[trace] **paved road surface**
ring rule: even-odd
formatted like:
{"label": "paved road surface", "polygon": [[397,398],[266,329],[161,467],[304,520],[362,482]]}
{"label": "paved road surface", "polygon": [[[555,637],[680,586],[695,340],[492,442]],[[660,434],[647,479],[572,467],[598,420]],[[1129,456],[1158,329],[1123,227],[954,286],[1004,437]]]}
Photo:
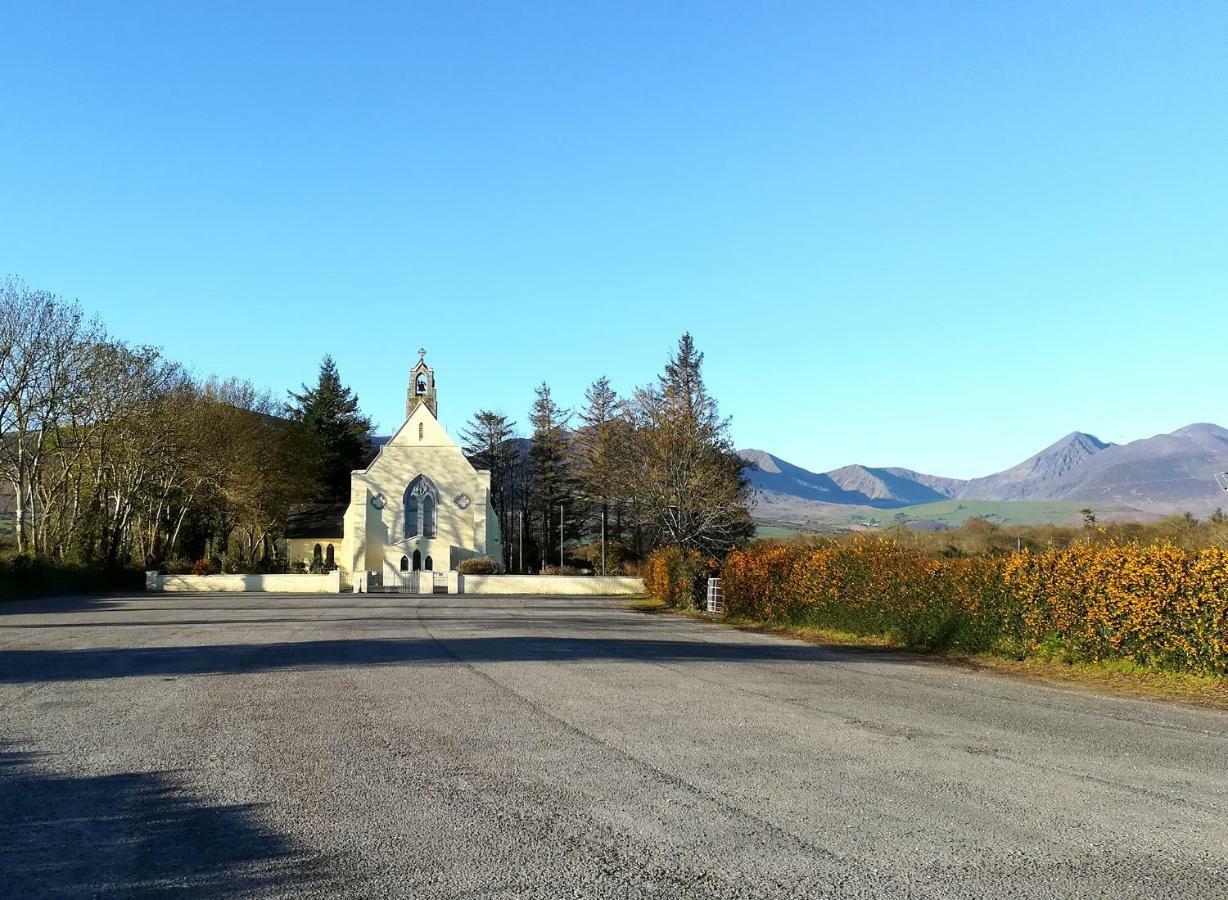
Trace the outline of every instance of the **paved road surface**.
{"label": "paved road surface", "polygon": [[0,892],[10,896],[186,896],[619,897],[1228,897],[1228,716],[1144,702],[1100,698],[883,655],[823,649],[674,618],[638,614],[613,600],[158,595],[0,605]]}

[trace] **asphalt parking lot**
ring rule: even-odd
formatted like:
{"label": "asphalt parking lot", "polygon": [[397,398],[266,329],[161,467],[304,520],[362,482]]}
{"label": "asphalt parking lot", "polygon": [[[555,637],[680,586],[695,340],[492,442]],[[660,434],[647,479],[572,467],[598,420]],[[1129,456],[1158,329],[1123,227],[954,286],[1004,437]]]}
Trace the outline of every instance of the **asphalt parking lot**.
{"label": "asphalt parking lot", "polygon": [[615,599],[234,595],[83,598],[0,604],[0,867],[7,896],[315,896],[492,897],[1228,897],[1228,715],[1142,701],[1102,697],[951,668],[895,654],[822,648],[688,620],[637,613]]}

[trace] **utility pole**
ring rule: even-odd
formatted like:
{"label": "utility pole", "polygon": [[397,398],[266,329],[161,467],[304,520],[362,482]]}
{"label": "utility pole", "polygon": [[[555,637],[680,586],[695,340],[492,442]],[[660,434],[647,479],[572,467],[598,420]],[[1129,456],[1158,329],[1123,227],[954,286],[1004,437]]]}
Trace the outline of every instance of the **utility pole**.
{"label": "utility pole", "polygon": [[560,571],[564,566],[564,509],[563,504],[560,504],[560,522],[559,526],[560,530]]}
{"label": "utility pole", "polygon": [[519,525],[519,573],[524,575],[523,554],[523,530],[524,524],[523,513],[523,509],[518,511]]}
{"label": "utility pole", "polygon": [[601,568],[603,577],[607,574],[606,567],[606,521],[607,511],[604,503],[602,507],[601,524]]}

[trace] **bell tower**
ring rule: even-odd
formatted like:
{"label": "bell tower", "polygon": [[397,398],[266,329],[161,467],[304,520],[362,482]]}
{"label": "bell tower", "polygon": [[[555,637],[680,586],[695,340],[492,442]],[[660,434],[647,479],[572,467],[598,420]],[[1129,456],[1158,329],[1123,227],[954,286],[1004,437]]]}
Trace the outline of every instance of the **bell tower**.
{"label": "bell tower", "polygon": [[438,418],[435,382],[433,370],[425,362],[426,349],[418,349],[419,360],[410,372],[406,400],[406,416],[407,420],[419,404],[425,404],[435,418]]}

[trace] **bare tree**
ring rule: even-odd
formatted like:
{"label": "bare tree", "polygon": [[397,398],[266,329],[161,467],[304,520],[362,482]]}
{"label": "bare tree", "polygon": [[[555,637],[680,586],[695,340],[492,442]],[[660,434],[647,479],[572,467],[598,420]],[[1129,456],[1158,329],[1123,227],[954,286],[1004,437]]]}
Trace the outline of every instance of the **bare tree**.
{"label": "bare tree", "polygon": [[93,347],[103,339],[102,326],[95,320],[85,320],[79,307],[47,292],[30,290],[22,281],[10,276],[0,288],[0,472],[15,494],[15,529],[18,552],[40,553],[38,484],[49,457],[63,447],[61,430],[70,425],[75,416],[81,415],[82,392],[77,388],[87,374]]}

